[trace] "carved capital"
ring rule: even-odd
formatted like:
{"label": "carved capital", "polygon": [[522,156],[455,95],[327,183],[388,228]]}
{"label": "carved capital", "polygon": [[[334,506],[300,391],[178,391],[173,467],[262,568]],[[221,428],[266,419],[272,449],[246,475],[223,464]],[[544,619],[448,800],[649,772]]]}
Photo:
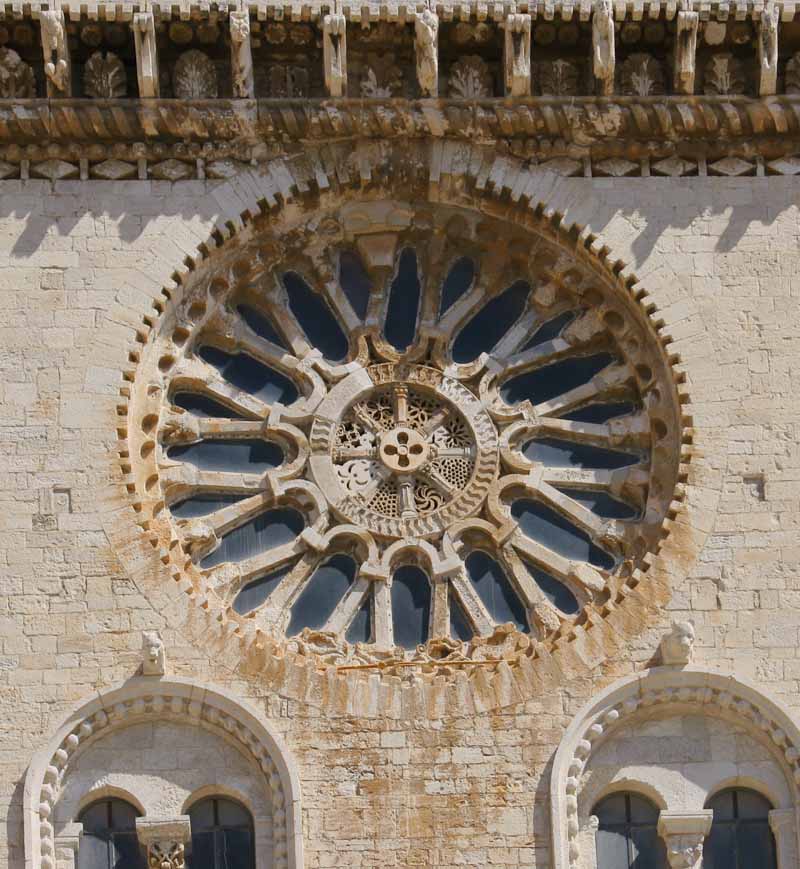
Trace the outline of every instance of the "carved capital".
{"label": "carved capital", "polygon": [[139,842],[146,849],[148,869],[185,869],[185,846],[191,839],[190,817],[183,815],[173,818],[141,817],[136,819],[136,829]]}
{"label": "carved capital", "polygon": [[693,813],[668,812],[662,811],[659,816],[658,831],[666,845],[668,861],[671,869],[700,869],[703,851],[703,842],[711,827],[714,815],[711,809]]}

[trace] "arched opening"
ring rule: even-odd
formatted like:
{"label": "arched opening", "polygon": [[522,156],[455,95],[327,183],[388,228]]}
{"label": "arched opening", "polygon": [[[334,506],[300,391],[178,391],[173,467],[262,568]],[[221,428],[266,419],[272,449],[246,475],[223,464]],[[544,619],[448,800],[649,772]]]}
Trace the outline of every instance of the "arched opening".
{"label": "arched opening", "polygon": [[230,798],[214,796],[199,800],[188,809],[191,825],[191,845],[187,858],[188,869],[254,869],[255,860],[254,824],[252,815],[247,808]]}
{"label": "arched opening", "polygon": [[136,818],[142,814],[131,803],[119,798],[105,798],[93,802],[83,809],[77,819],[83,827],[79,852],[78,869],[144,869],[146,861],[138,841],[136,829]]}
{"label": "arched opening", "polygon": [[597,869],[667,869],[666,849],[657,831],[659,811],[657,806],[641,795],[629,792],[617,792],[606,797],[596,804],[592,813],[599,821],[596,835]]}
{"label": "arched opening", "polygon": [[704,869],[747,869],[756,865],[761,869],[777,869],[776,844],[769,822],[769,812],[774,808],[763,795],[752,789],[735,787],[723,790],[707,801],[706,807],[714,812],[711,830],[705,841],[703,863]]}

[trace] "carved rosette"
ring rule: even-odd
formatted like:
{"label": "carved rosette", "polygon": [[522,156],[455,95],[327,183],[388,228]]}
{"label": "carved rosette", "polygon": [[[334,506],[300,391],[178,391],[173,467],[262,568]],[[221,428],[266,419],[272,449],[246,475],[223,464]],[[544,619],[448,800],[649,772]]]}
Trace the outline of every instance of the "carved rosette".
{"label": "carved rosette", "polygon": [[24,99],[36,97],[34,72],[29,64],[25,63],[15,51],[4,47],[0,47],[0,99]]}
{"label": "carved rosette", "polygon": [[[596,613],[661,541],[679,467],[681,420],[672,371],[658,340],[631,294],[618,291],[612,277],[546,235],[456,208],[380,201],[351,203],[338,212],[300,217],[284,234],[261,225],[193,278],[149,337],[130,404],[129,449],[141,512],[207,601],[303,655],[338,664],[509,658],[567,629],[588,609]],[[405,641],[395,590],[399,570],[411,567],[427,617],[414,644]],[[308,607],[321,581],[340,589],[328,608]]]}
{"label": "carved rosette", "polygon": [[176,62],[173,73],[173,89],[175,97],[181,99],[215,99],[218,95],[218,86],[216,70],[213,63],[209,57],[201,51],[193,49],[183,53]]}
{"label": "carved rosette", "polygon": [[114,99],[124,97],[127,91],[127,83],[125,67],[121,60],[111,52],[104,53],[97,51],[90,56],[84,68],[84,90],[87,96],[99,99]]}

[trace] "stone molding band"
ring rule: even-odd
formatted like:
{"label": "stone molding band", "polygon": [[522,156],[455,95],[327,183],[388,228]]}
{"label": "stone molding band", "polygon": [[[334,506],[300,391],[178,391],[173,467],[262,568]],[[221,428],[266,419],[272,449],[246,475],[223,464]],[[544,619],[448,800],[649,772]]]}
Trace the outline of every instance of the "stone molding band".
{"label": "stone molding band", "polygon": [[157,680],[146,676],[129,680],[120,686],[101,691],[70,714],[44,747],[33,757],[26,776],[24,792],[25,869],[55,869],[56,859],[52,812],[71,763],[99,735],[146,720],[177,720],[215,730],[236,743],[243,752],[257,763],[271,790],[275,813],[273,824],[275,866],[287,869],[302,869],[303,863],[299,777],[283,740],[255,710],[223,689],[177,677]]}

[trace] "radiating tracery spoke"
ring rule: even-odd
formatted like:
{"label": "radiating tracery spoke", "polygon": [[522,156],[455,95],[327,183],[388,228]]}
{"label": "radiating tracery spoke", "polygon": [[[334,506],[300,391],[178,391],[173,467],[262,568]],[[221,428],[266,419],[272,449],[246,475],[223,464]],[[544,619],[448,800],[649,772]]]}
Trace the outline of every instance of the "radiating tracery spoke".
{"label": "radiating tracery spoke", "polygon": [[[332,659],[428,655],[416,647],[445,636],[462,655],[489,654],[479,640],[506,626],[544,638],[591,603],[605,602],[613,575],[631,566],[658,542],[676,470],[663,464],[675,453],[673,385],[658,342],[625,294],[616,295],[608,279],[541,238],[536,242],[499,223],[479,224],[467,242],[436,219],[432,237],[413,229],[360,239],[356,250],[311,233],[301,251],[287,249],[287,266],[229,286],[197,320],[195,331],[171,352],[154,439],[158,487],[185,552],[219,597],[238,614]],[[433,237],[437,246],[433,262],[424,247]]]}

